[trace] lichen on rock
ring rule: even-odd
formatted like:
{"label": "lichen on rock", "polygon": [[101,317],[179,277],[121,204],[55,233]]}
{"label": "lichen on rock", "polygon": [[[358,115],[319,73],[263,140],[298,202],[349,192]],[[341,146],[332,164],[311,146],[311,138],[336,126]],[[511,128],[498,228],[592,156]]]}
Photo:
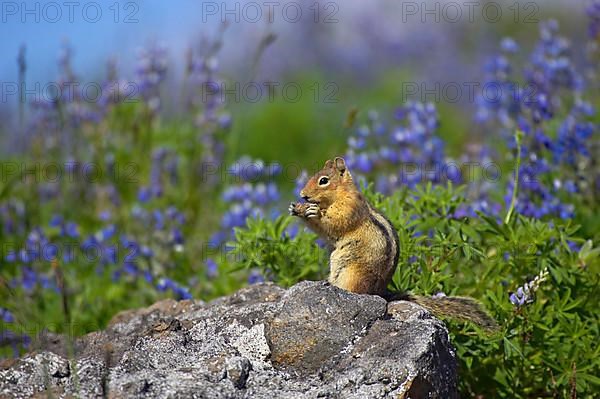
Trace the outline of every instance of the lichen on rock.
{"label": "lichen on rock", "polygon": [[105,330],[89,334],[76,340],[70,353],[60,336],[41,337],[36,350],[0,367],[0,397],[22,398],[48,393],[55,397],[187,397],[210,398],[306,398],[329,397],[360,398],[383,397],[406,398],[457,398],[456,358],[444,325],[416,304],[401,301],[389,303],[377,296],[352,294],[322,282],[302,282],[286,290],[269,283],[257,284],[211,302],[165,300],[144,309],[122,312],[114,318]]}

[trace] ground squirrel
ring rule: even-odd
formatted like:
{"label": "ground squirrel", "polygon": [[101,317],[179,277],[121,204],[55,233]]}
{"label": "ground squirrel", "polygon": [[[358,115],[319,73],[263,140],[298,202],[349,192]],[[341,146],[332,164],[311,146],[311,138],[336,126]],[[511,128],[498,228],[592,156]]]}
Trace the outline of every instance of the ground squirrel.
{"label": "ground squirrel", "polygon": [[383,215],[372,207],[355,184],[343,158],[337,157],[333,160],[328,160],[320,171],[310,178],[299,194],[306,202],[290,204],[289,211],[291,215],[299,217],[315,232],[331,246],[329,282],[333,285],[355,293],[380,295],[388,299],[402,299],[415,302],[429,310],[436,315],[470,321],[487,329],[494,329],[496,325],[495,321],[487,315],[475,300],[465,297],[431,297],[391,293],[386,290],[396,269],[400,250],[397,232],[390,221]]}

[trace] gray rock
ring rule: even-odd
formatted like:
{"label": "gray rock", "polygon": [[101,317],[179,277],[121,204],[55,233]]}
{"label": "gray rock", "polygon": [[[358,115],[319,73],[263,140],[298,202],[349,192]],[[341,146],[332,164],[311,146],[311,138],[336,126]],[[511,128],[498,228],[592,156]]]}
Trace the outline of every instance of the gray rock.
{"label": "gray rock", "polygon": [[389,303],[377,296],[351,294],[322,282],[302,282],[286,291],[270,283],[255,285],[207,304],[199,301],[161,301],[148,308],[123,312],[114,317],[105,330],[89,334],[76,340],[69,352],[62,336],[40,336],[36,350],[21,358],[0,364],[0,397],[22,398],[36,396],[103,398],[139,397],[182,398],[362,398],[388,397],[401,398],[457,398],[456,359],[444,325],[416,304],[400,301]]}
{"label": "gray rock", "polygon": [[247,358],[243,357],[236,356],[231,358],[227,359],[226,364],[227,372],[227,376],[231,381],[236,388],[240,389],[244,388],[251,369],[251,362]]}

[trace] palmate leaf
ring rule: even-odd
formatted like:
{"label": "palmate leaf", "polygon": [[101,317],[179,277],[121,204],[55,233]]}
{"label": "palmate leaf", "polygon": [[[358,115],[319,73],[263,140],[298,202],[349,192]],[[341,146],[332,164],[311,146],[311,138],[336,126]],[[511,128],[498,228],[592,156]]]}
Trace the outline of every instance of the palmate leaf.
{"label": "palmate leaf", "polygon": [[[290,286],[304,279],[318,279],[323,276],[319,260],[321,251],[317,250],[314,241],[314,234],[300,231],[292,241],[285,231],[293,219],[288,216],[281,216],[273,220],[263,219],[248,219],[247,227],[236,229],[232,255],[239,260],[238,264],[247,269],[255,268],[261,270],[263,275],[273,278],[277,282],[285,286]],[[231,271],[240,269],[239,268],[231,269]]]}
{"label": "palmate leaf", "polygon": [[484,230],[492,233],[496,233],[503,237],[504,239],[509,240],[510,238],[510,232],[507,226],[503,224],[499,224],[496,219],[490,216],[480,212],[477,212],[478,216],[484,220],[487,224]]}
{"label": "palmate leaf", "polygon": [[522,358],[524,358],[524,356],[520,349],[506,337],[503,338],[505,356],[508,358],[512,357],[513,354],[515,354]]}

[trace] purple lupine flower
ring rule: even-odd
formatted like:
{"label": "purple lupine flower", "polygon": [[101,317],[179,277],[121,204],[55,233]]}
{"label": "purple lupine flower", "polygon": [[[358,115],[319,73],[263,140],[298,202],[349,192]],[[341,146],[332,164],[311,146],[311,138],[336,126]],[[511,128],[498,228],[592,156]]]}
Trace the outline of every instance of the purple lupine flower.
{"label": "purple lupine flower", "polygon": [[[552,177],[552,173],[567,177],[567,181],[574,181],[573,177],[581,175],[581,171],[577,170],[578,161],[588,157],[589,139],[597,128],[584,118],[594,114],[593,107],[581,99],[581,91],[583,87],[583,77],[577,72],[571,59],[570,41],[558,35],[558,22],[548,21],[540,24],[540,39],[531,55],[529,65],[523,72],[528,89],[525,97],[504,96],[504,89],[500,99],[494,103],[479,103],[480,109],[484,109],[486,115],[497,116],[510,147],[514,149],[516,145],[513,136],[513,129],[518,126],[525,134],[521,142],[522,164],[519,171],[520,177],[516,211],[526,216],[538,218],[549,216],[568,218],[573,216],[573,208],[570,204],[562,202],[562,191],[571,192],[578,189],[573,183],[564,185]],[[512,76],[512,69],[506,58],[506,49],[512,47],[503,42],[501,46],[505,52],[492,69],[493,73],[489,78],[491,82],[518,87],[517,79]],[[562,122],[558,121],[558,133],[554,139],[543,121],[558,119],[559,111],[564,111],[565,98],[573,98],[574,105],[569,114]],[[511,180],[508,187],[507,207],[515,184]]]}
{"label": "purple lupine flower", "polygon": [[588,28],[588,32],[589,38],[596,41],[600,40],[600,1],[596,0],[593,0],[589,5],[586,10],[588,16],[590,20]]}
{"label": "purple lupine flower", "polygon": [[0,307],[0,318],[3,322],[8,323],[13,323],[15,319],[14,318],[13,314],[8,310],[4,308]]}
{"label": "purple lupine flower", "polygon": [[115,224],[109,224],[109,225],[105,227],[100,231],[99,236],[99,241],[104,242],[108,241],[109,240],[116,235],[117,229]]}
{"label": "purple lupine flower", "polygon": [[15,358],[19,357],[20,353],[20,346],[26,349],[29,348],[31,342],[31,338],[25,334],[21,335],[17,334],[10,330],[6,329],[0,332],[0,341],[6,344],[11,346],[13,351],[13,357]]}
{"label": "purple lupine flower", "polygon": [[[218,75],[218,63],[214,49],[222,47],[217,43],[206,46],[209,50],[201,54],[190,49],[188,55],[187,75],[190,87],[190,96],[187,100],[189,108],[196,113],[195,123],[199,133],[199,140],[202,144],[203,150],[201,165],[212,165],[216,168],[222,167],[225,149],[223,141],[225,135],[231,128],[232,122],[230,114],[225,111],[225,96],[221,93],[222,82]],[[210,175],[207,180],[208,184],[214,185],[218,184],[218,176]]]}
{"label": "purple lupine flower", "polygon": [[123,265],[123,270],[127,273],[131,275],[136,276],[138,273],[138,269],[137,264],[133,261],[125,261]]}
{"label": "purple lupine flower", "polygon": [[226,242],[229,236],[229,231],[219,231],[215,233],[214,232],[211,236],[209,240],[208,244],[210,248],[218,248]]}
{"label": "purple lupine flower", "polygon": [[152,197],[152,192],[150,188],[148,187],[141,187],[138,192],[138,200],[142,203],[148,202]]}
{"label": "purple lupine flower", "polygon": [[101,221],[106,222],[110,220],[111,218],[111,212],[107,210],[103,210],[105,211],[101,211],[98,216]]}
{"label": "purple lupine flower", "polygon": [[142,273],[144,280],[148,283],[153,283],[154,279],[150,271],[146,270],[145,269]]}
{"label": "purple lupine flower", "polygon": [[528,299],[530,301],[530,297],[526,295],[522,287],[519,287],[516,293],[511,293],[509,297],[510,302],[514,305],[519,307],[524,305]]}
{"label": "purple lupine flower", "polygon": [[26,230],[25,219],[25,212],[24,205],[18,201],[11,200],[0,204],[0,223],[3,232],[7,235],[20,235],[24,234]]}
{"label": "purple lupine flower", "polygon": [[503,38],[500,44],[502,50],[507,53],[514,53],[518,51],[519,47],[517,43],[512,38],[508,37],[504,38]]}
{"label": "purple lupine flower", "polygon": [[485,68],[486,76],[482,92],[478,94],[476,99],[477,109],[475,116],[475,120],[480,123],[492,121],[499,121],[504,128],[509,129],[514,128],[514,121],[522,110],[522,88],[512,80],[512,73],[513,69],[508,57],[518,46],[514,40],[506,37],[501,43],[501,53],[494,56],[486,63]]}
{"label": "purple lupine flower", "polygon": [[52,261],[58,258],[58,246],[53,244],[47,244],[49,245],[45,245],[43,249],[42,248],[41,260],[46,261]]}
{"label": "purple lupine flower", "polygon": [[534,279],[526,283],[522,286],[518,288],[516,292],[510,293],[509,298],[510,302],[517,307],[521,307],[525,305],[533,302],[535,293],[539,288],[542,282],[546,280],[549,275],[549,272],[547,268],[544,268]]}
{"label": "purple lupine flower", "polygon": [[6,257],[5,255],[5,260],[10,263],[13,263],[17,261],[17,254],[14,250],[10,250],[7,253]]}
{"label": "purple lupine flower", "polygon": [[591,156],[589,139],[595,133],[596,129],[593,123],[581,120],[575,112],[567,116],[559,128],[556,143],[553,149],[554,158],[556,162],[565,162],[573,168],[577,167],[579,158],[588,158]]}
{"label": "purple lupine flower", "polygon": [[154,223],[154,225],[156,229],[160,230],[164,229],[165,225],[165,219],[163,214],[161,210],[157,209],[156,209],[152,212]]}
{"label": "purple lupine flower", "polygon": [[67,237],[72,238],[77,238],[79,237],[79,233],[77,224],[73,222],[67,222],[64,227],[64,233]]}
{"label": "purple lupine flower", "polygon": [[[245,156],[239,159],[228,168],[228,173],[241,182],[225,187],[222,195],[223,201],[229,204],[229,208],[221,217],[220,230],[212,235],[209,241],[210,249],[223,248],[225,252],[231,251],[230,247],[224,246],[228,241],[234,238],[234,228],[244,227],[248,218],[261,218],[267,216],[275,219],[280,213],[272,206],[278,202],[280,195],[277,185],[269,180],[281,173],[283,167],[278,163],[268,164],[261,160],[255,160]],[[208,274],[216,273],[217,263],[214,259],[210,259],[206,262]]]}
{"label": "purple lupine flower", "polygon": [[53,227],[59,227],[63,225],[63,217],[60,215],[54,214],[56,215],[53,215],[49,223],[50,226]]}
{"label": "purple lupine flower", "polygon": [[171,234],[171,242],[175,245],[183,245],[185,241],[183,235],[183,234],[179,228],[173,228]]}
{"label": "purple lupine flower", "polygon": [[142,245],[140,248],[140,252],[142,256],[148,259],[153,257],[154,255],[154,251],[149,247],[145,245]]}
{"label": "purple lupine flower", "polygon": [[248,283],[252,285],[253,284],[261,283],[265,281],[265,279],[263,275],[258,271],[256,270],[252,270],[249,275],[248,278]]}
{"label": "purple lupine flower", "polygon": [[163,277],[159,279],[156,286],[158,290],[163,292],[169,290],[173,292],[177,297],[179,299],[192,299],[192,296],[187,288],[168,278]]}
{"label": "purple lupine flower", "polygon": [[[356,172],[358,181],[374,180],[377,191],[388,194],[403,185],[411,187],[424,181],[439,183],[449,180],[458,181],[457,173],[441,173],[428,171],[441,170],[447,162],[443,141],[436,135],[439,123],[436,107],[430,103],[424,104],[416,102],[409,102],[396,111],[397,124],[389,127],[379,120],[379,115],[374,112],[369,114],[369,123],[360,127],[348,140],[348,149],[346,153],[346,161],[350,169]],[[413,166],[410,172],[404,166],[410,163],[416,165],[416,170],[413,174]]]}
{"label": "purple lupine flower", "polygon": [[118,261],[118,253],[117,246],[115,245],[111,245],[103,247],[102,255],[103,255],[102,259],[102,263],[105,264],[111,264],[116,265]]}
{"label": "purple lupine flower", "polygon": [[159,90],[160,86],[166,75],[168,66],[166,45],[159,43],[146,48],[139,49],[138,54],[138,59],[136,69],[136,87],[139,93],[146,103],[150,111],[155,114],[161,109],[161,102]]}
{"label": "purple lupine flower", "polygon": [[210,258],[208,259],[207,259],[205,263],[206,267],[206,273],[208,277],[213,278],[217,276],[218,274],[218,266],[214,259]]}

